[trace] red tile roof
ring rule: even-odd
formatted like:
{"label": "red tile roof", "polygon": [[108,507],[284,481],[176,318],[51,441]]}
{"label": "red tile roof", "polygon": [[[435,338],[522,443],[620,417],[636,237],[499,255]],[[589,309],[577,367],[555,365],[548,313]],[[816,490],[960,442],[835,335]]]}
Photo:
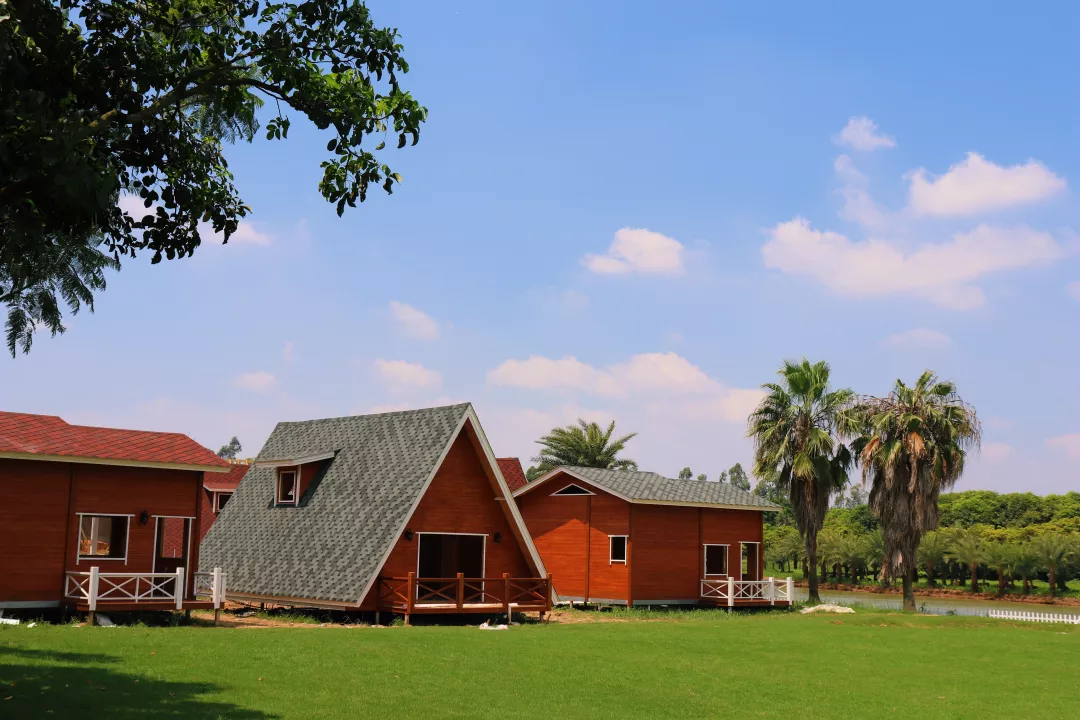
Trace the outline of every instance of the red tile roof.
{"label": "red tile roof", "polygon": [[500,469],[512,493],[527,484],[526,477],[519,459],[514,456],[509,458],[497,458]]}
{"label": "red tile roof", "polygon": [[228,473],[204,473],[204,487],[212,491],[234,491],[251,466],[246,463],[237,463],[232,465]]}
{"label": "red tile roof", "polygon": [[58,417],[0,411],[0,454],[9,455],[44,456],[99,461],[117,461],[121,463],[153,466],[162,465],[176,465],[200,467],[227,467],[229,463],[183,434],[117,429],[72,425]]}

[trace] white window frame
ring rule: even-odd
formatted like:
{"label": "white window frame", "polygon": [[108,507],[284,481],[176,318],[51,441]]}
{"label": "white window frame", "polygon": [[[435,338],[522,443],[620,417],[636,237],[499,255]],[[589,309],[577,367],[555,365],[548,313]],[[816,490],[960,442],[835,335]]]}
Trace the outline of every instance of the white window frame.
{"label": "white window frame", "polygon": [[[703,546],[703,573],[706,578],[713,577],[728,577],[730,574],[730,544],[710,543],[705,543]],[[707,560],[708,554],[708,547],[721,547],[725,548],[724,554],[725,562],[725,569],[729,572],[721,573],[709,573]]]}
{"label": "white window frame", "polygon": [[[552,493],[551,496],[556,497],[582,497],[596,494],[586,489],[575,483],[569,483],[567,485]],[[575,488],[582,492],[565,492],[571,488]]]}
{"label": "white window frame", "polygon": [[220,501],[222,496],[227,496],[231,499],[234,493],[233,491],[214,491],[213,513],[220,514],[222,507]]}
{"label": "white window frame", "polygon": [[[760,565],[761,559],[761,541],[739,541],[739,560],[738,564],[739,574],[738,576],[741,581],[743,578],[743,545],[757,545],[757,556],[756,560]],[[756,573],[756,567],[755,569],[755,575]]]}
{"label": "white window frame", "polygon": [[159,526],[161,519],[180,519],[184,520],[186,524],[185,531],[187,538],[187,542],[185,552],[185,574],[189,573],[189,569],[191,557],[191,547],[192,537],[194,534],[196,517],[192,516],[178,516],[154,515],[154,543],[152,553],[153,557],[152,568],[152,572],[157,574],[158,546],[157,547],[158,540]]}
{"label": "white window frame", "polygon": [[[121,561],[126,565],[127,563],[130,540],[131,519],[133,515],[129,514],[86,512],[76,513],[78,520],[78,533],[76,537],[76,551],[77,555],[76,564],[77,565],[84,561],[94,562],[101,561]],[[109,557],[97,555],[82,555],[79,551],[79,546],[81,539],[81,526],[83,517],[101,517],[126,518],[127,522],[123,557]]]}
{"label": "white window frame", "polygon": [[[300,477],[299,468],[282,468],[277,471],[275,481],[275,504],[281,506],[297,506],[299,501]],[[281,492],[282,486],[282,476],[290,472],[293,476],[293,499],[289,501],[282,500]]]}
{"label": "white window frame", "polygon": [[[629,535],[609,535],[609,565],[620,564],[627,564],[629,544]],[[613,558],[613,540],[616,538],[621,538],[624,540],[623,547],[623,553],[624,557],[621,559],[617,559]]]}

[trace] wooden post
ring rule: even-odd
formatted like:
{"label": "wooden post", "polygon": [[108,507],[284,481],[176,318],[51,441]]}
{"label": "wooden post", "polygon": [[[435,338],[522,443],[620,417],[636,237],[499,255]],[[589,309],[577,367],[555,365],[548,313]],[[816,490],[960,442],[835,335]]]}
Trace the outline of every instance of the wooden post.
{"label": "wooden post", "polygon": [[553,585],[551,572],[546,575],[546,601],[547,609],[550,610],[553,606]]}
{"label": "wooden post", "polygon": [[503,608],[507,618],[508,625],[510,621],[510,574],[505,572],[502,574],[503,582]]}
{"label": "wooden post", "polygon": [[457,609],[459,610],[463,609],[464,601],[464,575],[461,571],[456,574],[457,581],[456,596],[456,601]]}
{"label": "wooden post", "polygon": [[794,586],[792,577],[788,577],[786,580],[786,588],[787,598],[789,606],[794,603]]}
{"label": "wooden post", "polygon": [[405,616],[404,621],[406,626],[410,625],[410,621],[415,599],[416,589],[416,578],[414,572],[409,572],[407,578],[407,599]]}
{"label": "wooden post", "polygon": [[728,607],[730,608],[734,606],[735,592],[735,581],[733,577],[729,576],[728,579]]}
{"label": "wooden post", "polygon": [[184,589],[185,591],[184,580],[184,568],[181,566],[176,569],[175,592],[175,605],[177,610],[183,609]]}
{"label": "wooden post", "polygon": [[98,596],[99,580],[99,568],[93,565],[90,569],[90,575],[88,583],[88,606],[89,610],[88,617],[88,624],[93,627]]}
{"label": "wooden post", "polygon": [[591,523],[591,496],[586,496],[586,529],[585,552],[585,564],[584,605],[588,605],[590,598],[591,555],[591,542],[592,536],[591,532],[592,528]]}
{"label": "wooden post", "polygon": [[770,606],[775,605],[775,581],[774,577],[769,576],[768,581],[769,585],[768,586],[769,598]]}

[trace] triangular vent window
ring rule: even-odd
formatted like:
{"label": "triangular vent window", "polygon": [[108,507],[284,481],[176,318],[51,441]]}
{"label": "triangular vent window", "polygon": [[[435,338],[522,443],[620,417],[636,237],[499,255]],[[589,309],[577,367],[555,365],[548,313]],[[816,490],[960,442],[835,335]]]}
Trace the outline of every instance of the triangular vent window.
{"label": "triangular vent window", "polygon": [[571,484],[551,494],[554,496],[572,496],[593,495],[595,494],[575,484]]}

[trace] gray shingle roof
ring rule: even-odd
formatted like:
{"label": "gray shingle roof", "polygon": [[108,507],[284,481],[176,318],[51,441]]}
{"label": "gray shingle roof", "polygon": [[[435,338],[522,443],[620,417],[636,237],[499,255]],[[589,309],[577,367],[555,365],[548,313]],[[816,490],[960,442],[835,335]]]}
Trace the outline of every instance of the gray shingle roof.
{"label": "gray shingle roof", "polygon": [[773,510],[779,509],[778,505],[726,483],[691,480],[671,479],[652,472],[614,470],[580,467],[559,468],[632,501],[683,503],[730,506],[750,509]]}
{"label": "gray shingle roof", "polygon": [[[227,590],[231,592],[356,603],[374,577],[440,457],[471,405],[464,404],[419,410],[278,424],[200,547],[200,570],[221,567],[227,574]],[[301,497],[298,507],[274,507],[276,471],[256,464],[331,453],[335,454]]]}

